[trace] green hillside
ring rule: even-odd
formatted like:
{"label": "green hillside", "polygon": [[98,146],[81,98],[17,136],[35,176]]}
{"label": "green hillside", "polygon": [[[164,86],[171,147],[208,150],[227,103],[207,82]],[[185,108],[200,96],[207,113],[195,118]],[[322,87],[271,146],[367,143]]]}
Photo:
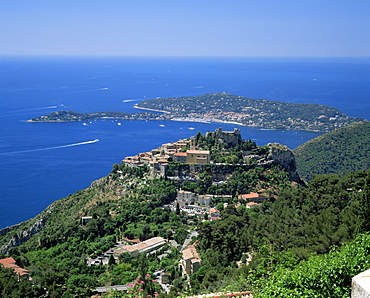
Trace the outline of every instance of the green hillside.
{"label": "green hillside", "polygon": [[[0,230],[0,259],[11,256],[16,260],[18,265],[31,271],[32,280],[39,285],[31,296],[18,297],[44,297],[46,289],[52,297],[87,297],[94,293],[93,288],[107,284],[120,285],[132,282],[139,276],[145,276],[164,269],[170,274],[174,291],[181,291],[186,283],[177,267],[181,258],[180,249],[185,240],[201,221],[201,218],[188,216],[184,211],[175,210],[167,205],[175,200],[179,189],[190,190],[200,194],[205,193],[221,196],[212,202],[221,206],[225,203],[232,204],[236,200],[235,196],[239,191],[248,192],[263,189],[271,196],[275,196],[283,189],[295,184],[289,178],[289,173],[280,165],[266,162],[268,151],[267,146],[259,147],[252,141],[239,140],[237,146],[221,143],[212,136],[206,137],[198,133],[196,140],[199,148],[212,150],[212,158],[217,159],[220,165],[207,165],[191,171],[189,165],[171,161],[168,172],[173,177],[175,171],[180,176],[198,177],[195,179],[182,181],[179,179],[171,180],[164,176],[153,176],[149,166],[131,167],[121,164],[115,164],[109,175],[93,182],[89,188],[77,192],[53,203],[37,216],[12,228]],[[119,262],[109,259],[109,265],[90,266],[92,262],[105,255],[110,249],[115,250],[118,241],[137,239],[143,241],[153,237],[162,237],[167,240],[176,241],[180,246],[173,245],[169,242],[154,254],[130,256],[124,253],[120,255]],[[146,289],[148,296],[161,289],[157,287],[151,290]],[[82,221],[82,217],[92,217],[85,225]],[[0,281],[7,275],[0,270]],[[5,291],[0,287],[0,297],[12,297],[2,295]],[[222,173],[228,173],[224,178],[217,167],[222,167]],[[240,258],[239,254],[234,257]]]}
{"label": "green hillside", "polygon": [[303,179],[310,180],[314,174],[337,174],[341,176],[351,171],[364,170],[370,169],[370,122],[359,122],[349,126],[335,130],[311,140],[293,150],[296,157],[297,167],[298,172]]}
{"label": "green hillside", "polygon": [[[366,269],[369,262],[369,235],[358,235],[369,230],[370,192],[370,172],[358,171],[339,177],[335,175],[316,175],[306,186],[293,181],[294,156],[288,148],[274,143],[260,147],[250,140],[242,140],[236,132],[234,140],[229,138],[221,139],[222,131],[202,135],[198,133],[194,139],[198,149],[209,151],[214,164],[192,165],[171,161],[164,176],[155,176],[149,166],[131,167],[123,163],[114,165],[110,174],[92,183],[90,187],[55,202],[34,218],[10,229],[0,230],[0,258],[13,257],[17,265],[30,271],[33,284],[23,282],[15,286],[13,271],[0,269],[0,297],[90,297],[97,294],[95,288],[110,285],[138,284],[137,278],[145,279],[141,285],[141,297],[169,298],[209,292],[253,290],[253,297],[273,297],[273,293],[279,293],[279,297],[344,297],[349,294],[350,278]],[[193,216],[177,205],[169,205],[177,197],[180,190],[213,195],[212,205],[218,209],[221,218],[214,220],[207,215]],[[119,242],[142,241],[160,236],[169,241],[148,254],[145,250],[134,254],[118,250]],[[193,242],[201,260],[201,266],[190,273],[190,280],[185,276],[179,266],[183,253],[182,248]],[[266,199],[258,205],[248,209],[248,199],[238,196],[251,192],[263,193]],[[168,275],[171,291],[165,294],[156,278],[160,271]],[[134,297],[132,293],[113,291],[98,296],[107,298]],[[336,251],[332,247],[339,247],[357,237],[356,241]],[[99,258],[109,259],[106,263],[98,262]],[[87,217],[91,218],[87,223],[82,220]]]}

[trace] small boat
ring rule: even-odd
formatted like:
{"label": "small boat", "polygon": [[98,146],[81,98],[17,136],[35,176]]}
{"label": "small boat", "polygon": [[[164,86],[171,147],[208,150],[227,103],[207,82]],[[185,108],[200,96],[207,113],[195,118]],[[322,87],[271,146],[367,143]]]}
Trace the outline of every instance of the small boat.
{"label": "small boat", "polygon": [[117,125],[121,125],[121,123],[117,123]]}
{"label": "small boat", "polygon": [[165,127],[165,125],[163,124],[158,125],[161,127]]}

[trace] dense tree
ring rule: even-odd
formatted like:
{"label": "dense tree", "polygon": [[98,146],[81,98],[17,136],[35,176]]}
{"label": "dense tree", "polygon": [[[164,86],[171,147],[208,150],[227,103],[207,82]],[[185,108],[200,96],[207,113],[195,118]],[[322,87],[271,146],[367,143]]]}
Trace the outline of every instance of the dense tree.
{"label": "dense tree", "polygon": [[5,268],[0,264],[0,297],[22,297],[26,298],[41,297],[42,293],[41,289],[37,287],[32,287],[30,282],[27,278],[23,278],[18,282],[18,277],[12,268]]}
{"label": "dense tree", "polygon": [[294,153],[296,157],[298,172],[303,179],[310,180],[314,174],[335,174],[342,176],[348,173],[360,170],[370,170],[370,152],[369,148],[370,140],[370,121],[365,122],[361,122],[348,126],[340,128],[311,140],[294,149]]}
{"label": "dense tree", "polygon": [[359,211],[360,231],[363,232],[370,231],[370,169],[365,179],[365,183],[362,194],[359,204]]}
{"label": "dense tree", "polygon": [[[181,246],[194,226],[200,235],[193,240],[202,259],[202,266],[191,278],[191,291],[212,291],[225,288],[244,289],[268,279],[284,268],[291,270],[300,262],[311,258],[312,254],[325,254],[334,247],[351,240],[361,231],[369,230],[370,190],[370,172],[361,171],[342,176],[333,174],[314,176],[308,184],[303,186],[291,183],[288,173],[277,164],[258,165],[252,161],[248,163],[215,165],[206,165],[197,174],[197,182],[185,182],[183,187],[202,193],[227,194],[233,196],[215,197],[213,203],[221,212],[221,220],[213,221],[190,220],[178,207],[173,210],[163,205],[173,202],[181,185],[164,178],[150,178],[147,167],[132,168],[116,164],[108,176],[93,182],[89,188],[78,192],[54,203],[33,221],[21,223],[21,229],[10,230],[2,239],[2,245],[22,236],[21,231],[29,231],[38,222],[44,226],[36,235],[10,251],[19,263],[30,268],[34,281],[55,297],[87,297],[95,286],[107,284],[124,284],[162,269],[170,273],[173,285],[172,292],[187,290],[187,281],[181,277],[178,267],[180,250],[167,245],[155,252],[147,255],[132,256],[127,253],[119,255],[118,265],[110,258],[109,265],[87,266],[86,260],[102,255],[124,237],[144,240],[156,236],[175,239]],[[221,144],[214,138],[208,138],[198,135],[197,142],[223,158],[236,156],[241,163],[244,155],[240,150],[266,157],[267,147],[257,147],[253,141],[246,141],[236,145]],[[269,196],[259,207],[245,208],[246,201],[237,199],[239,194],[263,189]],[[190,171],[190,166],[172,163],[172,171]],[[81,222],[81,216],[93,216],[87,224]],[[217,175],[225,175],[225,183],[217,183]],[[154,289],[145,288],[149,295]]]}
{"label": "dense tree", "polygon": [[335,297],[350,297],[351,281],[352,277],[368,269],[370,246],[370,237],[367,235],[360,235],[353,241],[345,245],[341,248],[336,248],[326,255],[313,256],[307,261],[302,261],[299,265],[295,265],[295,268],[288,268],[284,266],[280,266],[274,273],[270,275],[266,283],[259,279],[258,291],[253,296],[262,298],[266,297],[316,297],[320,298]]}

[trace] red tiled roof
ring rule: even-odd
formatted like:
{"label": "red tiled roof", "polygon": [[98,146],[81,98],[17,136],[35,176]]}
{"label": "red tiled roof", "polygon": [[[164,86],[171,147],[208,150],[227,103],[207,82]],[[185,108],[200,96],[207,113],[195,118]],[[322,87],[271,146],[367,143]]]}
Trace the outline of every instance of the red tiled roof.
{"label": "red tiled roof", "polygon": [[174,156],[186,156],[186,152],[177,152],[179,153],[175,153]]}
{"label": "red tiled roof", "polygon": [[258,198],[261,196],[257,193],[256,193],[250,192],[252,193],[239,195],[239,199],[251,199]]}
{"label": "red tiled roof", "polygon": [[17,274],[20,276],[28,275],[29,273],[29,271],[20,267],[16,266],[15,268],[14,266],[14,270],[16,273]]}
{"label": "red tiled roof", "polygon": [[12,268],[16,273],[16,274],[20,276],[27,275],[29,274],[29,271],[26,269],[22,268],[17,265],[16,266],[16,262],[12,257],[8,257],[10,258],[0,259],[0,263],[6,268]]}
{"label": "red tiled roof", "polygon": [[200,257],[194,245],[190,245],[185,249],[183,250],[182,255],[183,253],[183,258],[184,260],[191,259],[197,261],[201,261]]}
{"label": "red tiled roof", "polygon": [[15,264],[16,262],[12,257],[8,257],[10,258],[0,259],[0,263],[4,265],[5,268],[7,266],[5,265]]}
{"label": "red tiled roof", "polygon": [[215,208],[211,208],[210,210],[209,208],[209,212],[210,214],[215,213],[220,213],[220,211]]}

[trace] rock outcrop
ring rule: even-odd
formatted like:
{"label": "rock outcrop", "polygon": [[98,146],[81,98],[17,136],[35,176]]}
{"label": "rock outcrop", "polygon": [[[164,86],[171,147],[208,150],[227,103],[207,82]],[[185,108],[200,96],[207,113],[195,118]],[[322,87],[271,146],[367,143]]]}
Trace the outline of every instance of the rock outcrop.
{"label": "rock outcrop", "polygon": [[104,186],[107,183],[108,179],[107,177],[103,177],[101,178],[100,178],[96,180],[92,181],[89,187],[90,188],[96,188]]}
{"label": "rock outcrop", "polygon": [[290,178],[291,180],[300,184],[302,184],[303,183],[297,171],[296,166],[296,162],[294,154],[289,148],[283,145],[276,143],[269,143],[268,145],[269,153],[267,157],[267,160],[271,160],[276,163],[282,166],[289,172]]}
{"label": "rock outcrop", "polygon": [[218,128],[213,132],[207,132],[205,135],[205,139],[212,137],[218,140],[222,143],[232,146],[238,145],[242,143],[242,139],[240,129],[234,128],[234,131],[222,131],[222,128]]}
{"label": "rock outcrop", "polygon": [[32,223],[30,227],[23,229],[22,230],[21,226],[26,224],[29,222],[24,222],[20,224],[16,225],[12,227],[6,228],[8,233],[14,229],[18,230],[17,231],[15,235],[11,236],[7,242],[3,245],[0,248],[0,253],[8,254],[10,249],[14,247],[18,246],[30,239],[33,235],[37,234],[45,225],[45,219],[46,218],[42,217],[40,218],[35,220],[33,224]]}
{"label": "rock outcrop", "polygon": [[5,235],[12,230],[16,229],[17,228],[22,224],[20,223],[15,225],[14,225],[4,228],[0,230],[0,236],[4,236]]}

